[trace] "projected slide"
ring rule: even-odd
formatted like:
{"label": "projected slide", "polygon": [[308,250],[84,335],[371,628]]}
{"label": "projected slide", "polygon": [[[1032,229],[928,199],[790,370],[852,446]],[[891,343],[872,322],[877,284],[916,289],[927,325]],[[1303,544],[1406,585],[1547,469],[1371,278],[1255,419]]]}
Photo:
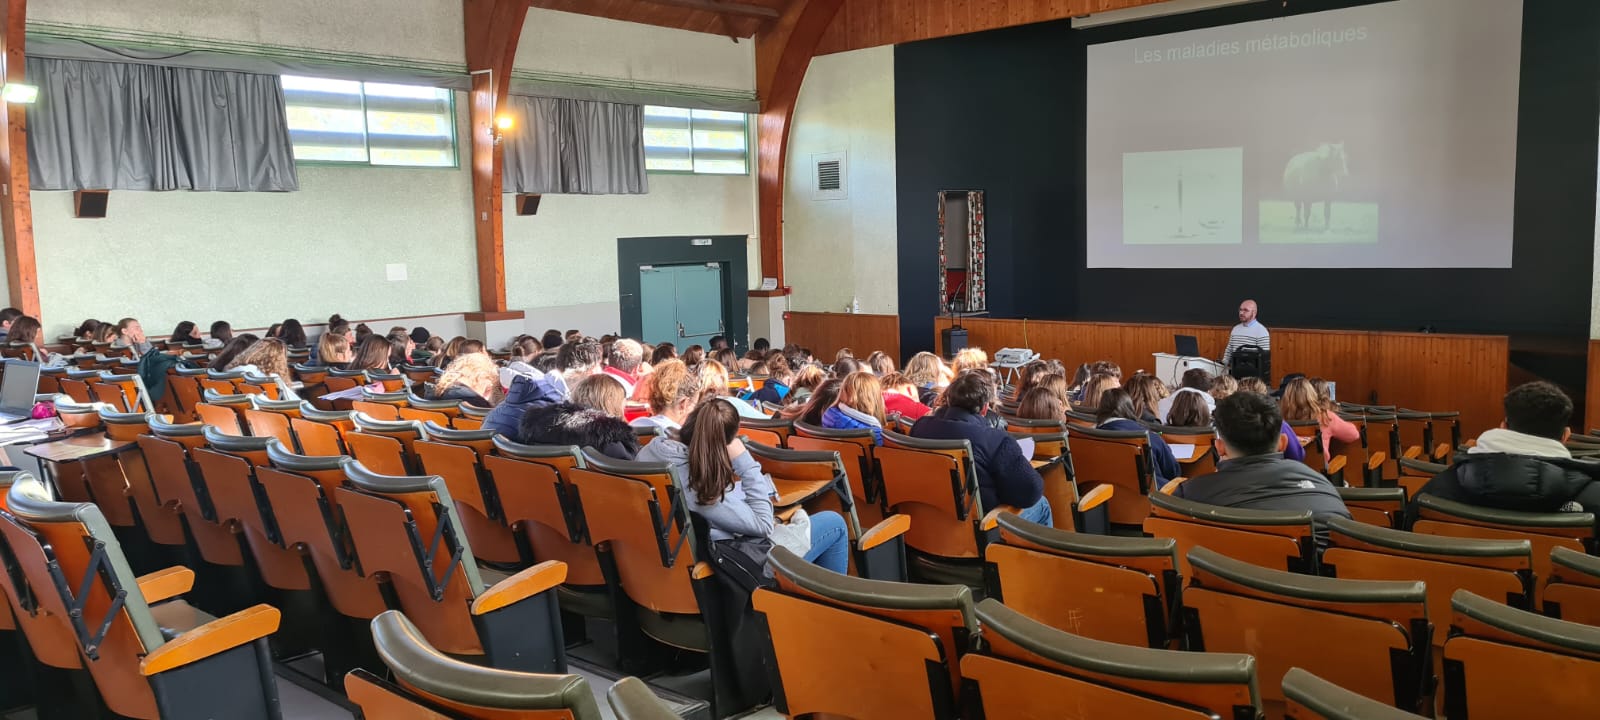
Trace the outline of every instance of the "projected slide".
{"label": "projected slide", "polygon": [[1276,267],[1510,267],[1522,0],[1396,0],[1352,8],[1090,45],[1088,51],[1086,223],[1089,267],[1271,268]]}

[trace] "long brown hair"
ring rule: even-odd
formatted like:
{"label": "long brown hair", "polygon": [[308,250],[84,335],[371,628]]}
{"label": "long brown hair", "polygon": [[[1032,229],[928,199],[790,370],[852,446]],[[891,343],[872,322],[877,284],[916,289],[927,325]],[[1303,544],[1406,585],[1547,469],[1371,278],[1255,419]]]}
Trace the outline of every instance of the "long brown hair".
{"label": "long brown hair", "polygon": [[38,320],[31,316],[22,315],[13,321],[8,334],[8,341],[14,343],[27,343],[38,344],[41,326]]}
{"label": "long brown hair", "polygon": [[230,370],[243,365],[255,365],[263,375],[276,375],[286,383],[290,377],[287,359],[287,346],[282,340],[275,338],[266,338],[256,342],[232,359],[224,369]]}
{"label": "long brown hair", "polygon": [[[1109,389],[1120,388],[1120,382],[1116,377],[1109,374],[1096,374],[1091,377],[1084,387],[1082,405],[1092,409],[1100,407],[1102,395]],[[1129,419],[1139,419],[1135,417]]]}
{"label": "long brown hair", "polygon": [[1284,389],[1280,402],[1280,409],[1283,419],[1292,422],[1315,420],[1321,425],[1326,423],[1327,413],[1310,381],[1302,377],[1291,381]]}
{"label": "long brown hair", "polygon": [[687,487],[695,493],[699,506],[707,506],[717,504],[733,486],[735,477],[727,446],[736,437],[739,427],[739,415],[731,403],[712,400],[702,404],[690,413],[680,433],[681,440],[688,449],[688,470]]}
{"label": "long brown hair", "polygon": [[386,372],[391,369],[390,363],[391,345],[387,338],[373,334],[369,334],[360,340],[353,360],[347,367],[352,370],[377,370]]}
{"label": "long brown hair", "polygon": [[1036,386],[1024,392],[1020,399],[1017,413],[1018,417],[1024,419],[1061,421],[1065,417],[1064,413],[1065,407],[1060,397],[1049,389]]}
{"label": "long brown hair", "polygon": [[843,379],[836,403],[873,417],[881,424],[886,422],[886,413],[881,382],[872,372],[863,370],[852,373]]}

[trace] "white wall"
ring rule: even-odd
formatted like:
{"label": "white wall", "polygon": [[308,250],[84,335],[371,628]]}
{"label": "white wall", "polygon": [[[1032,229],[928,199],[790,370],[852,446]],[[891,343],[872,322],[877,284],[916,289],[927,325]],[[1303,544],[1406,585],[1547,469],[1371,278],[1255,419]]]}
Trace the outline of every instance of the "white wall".
{"label": "white wall", "polygon": [[[459,169],[396,169],[300,165],[301,190],[293,194],[112,192],[106,220],[73,219],[70,193],[33,193],[42,311],[52,336],[89,316],[106,319],[134,313],[153,331],[187,318],[203,324],[225,318],[238,327],[264,325],[292,316],[321,320],[336,311],[352,319],[476,311],[477,296],[464,97],[458,94],[457,132],[463,143]],[[529,327],[577,327],[595,333],[619,329],[615,238],[646,235],[754,234],[754,177],[650,175],[651,194],[640,196],[546,196],[537,217],[505,217],[508,306],[527,311]],[[94,37],[151,38],[238,50],[304,48],[309,54],[342,53],[461,65],[464,61],[460,0],[35,0],[28,20],[58,28],[69,24]],[[753,42],[535,9],[529,11],[517,58],[518,72],[727,90],[754,90]],[[407,263],[409,280],[396,283],[383,279],[386,263]]]}
{"label": "white wall", "polygon": [[[787,281],[793,287],[792,308],[799,311],[842,311],[858,297],[861,313],[897,313],[895,130],[893,47],[887,46],[814,57],[799,95],[791,127],[784,202],[784,245]],[[813,154],[845,153],[847,198],[826,201],[813,196]]]}

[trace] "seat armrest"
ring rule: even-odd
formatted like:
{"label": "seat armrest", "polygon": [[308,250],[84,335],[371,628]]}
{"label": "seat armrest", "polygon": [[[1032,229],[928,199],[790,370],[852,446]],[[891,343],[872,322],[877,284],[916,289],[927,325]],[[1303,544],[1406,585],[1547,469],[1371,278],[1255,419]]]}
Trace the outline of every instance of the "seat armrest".
{"label": "seat armrest", "polygon": [[[1173,494],[1177,487],[1186,482],[1187,478],[1183,477],[1177,477],[1167,482],[1160,487],[1160,492],[1169,495]],[[1104,487],[1110,488],[1110,484],[1103,484],[1095,488]],[[1080,503],[1080,510],[1087,509]]]}
{"label": "seat armrest", "polygon": [[1369,471],[1378,469],[1387,459],[1386,453],[1382,451],[1378,451],[1371,455],[1367,464],[1367,468]]}
{"label": "seat armrest", "polygon": [[260,604],[205,624],[182,634],[146,655],[140,666],[141,674],[147,677],[188,665],[267,637],[277,631],[281,617],[280,612],[272,606]]}
{"label": "seat armrest", "polygon": [[1422,446],[1412,446],[1404,451],[1403,456],[1405,458],[1417,460],[1421,460],[1422,450]]}
{"label": "seat armrest", "polygon": [[[1079,512],[1087,512],[1109,502],[1114,495],[1115,487],[1107,482],[1095,487],[1080,497],[1077,508]],[[1171,493],[1165,486],[1162,491]]]}
{"label": "seat armrest", "polygon": [[858,549],[864,552],[904,535],[909,530],[911,523],[910,516],[903,514],[895,514],[885,519],[876,525],[863,532],[857,542]]}
{"label": "seat armrest", "polygon": [[712,566],[707,562],[696,562],[691,571],[691,579],[696,580],[702,580],[710,577],[714,574]]}
{"label": "seat armrest", "polygon": [[501,581],[475,598],[471,606],[471,614],[475,616],[483,615],[518,603],[528,598],[556,587],[565,581],[567,576],[567,566],[564,562],[551,560],[537,564]]}
{"label": "seat armrest", "polygon": [[145,575],[137,578],[137,584],[147,603],[153,604],[169,600],[187,593],[192,589],[195,579],[195,573],[186,567],[175,566]]}
{"label": "seat armrest", "polygon": [[1327,474],[1332,475],[1338,474],[1343,470],[1347,463],[1347,457],[1342,454],[1331,459],[1327,465]]}
{"label": "seat armrest", "polygon": [[980,531],[986,532],[996,529],[998,525],[998,517],[1001,512],[1010,513],[1016,515],[1020,515],[1021,509],[1015,506],[1002,504],[987,513],[982,519],[979,527]]}

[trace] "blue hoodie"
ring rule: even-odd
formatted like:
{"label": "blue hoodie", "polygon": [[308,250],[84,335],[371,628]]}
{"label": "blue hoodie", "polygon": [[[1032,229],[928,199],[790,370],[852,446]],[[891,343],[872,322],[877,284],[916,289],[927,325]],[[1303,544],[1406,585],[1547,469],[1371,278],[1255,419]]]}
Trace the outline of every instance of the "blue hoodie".
{"label": "blue hoodie", "polygon": [[482,427],[514,440],[519,439],[522,417],[528,409],[565,402],[568,398],[568,391],[563,380],[552,374],[517,375],[513,380],[503,401],[487,414]]}

